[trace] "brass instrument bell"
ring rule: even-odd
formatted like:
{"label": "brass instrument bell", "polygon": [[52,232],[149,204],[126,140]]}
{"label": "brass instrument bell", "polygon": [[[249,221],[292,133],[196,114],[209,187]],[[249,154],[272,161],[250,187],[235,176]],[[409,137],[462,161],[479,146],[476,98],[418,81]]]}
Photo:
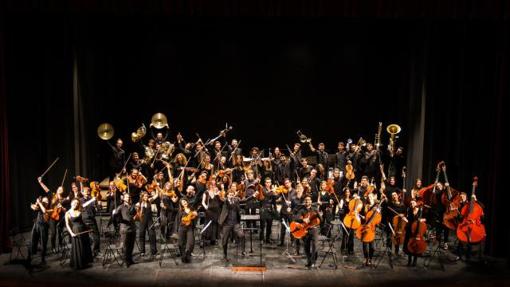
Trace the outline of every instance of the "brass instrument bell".
{"label": "brass instrument bell", "polygon": [[391,135],[395,135],[399,133],[400,133],[401,129],[401,127],[399,125],[395,124],[392,124],[388,125],[386,129],[389,134]]}
{"label": "brass instrument bell", "polygon": [[309,138],[305,135],[299,130],[296,132],[300,140],[300,142],[304,144],[305,143],[309,143],[311,142],[311,138]]}
{"label": "brass instrument bell", "polygon": [[152,116],[151,121],[150,127],[155,127],[156,129],[160,129],[165,128],[163,127],[169,128],[167,117],[162,113],[157,113]]}
{"label": "brass instrument bell", "polygon": [[137,130],[137,131],[132,133],[131,136],[132,141],[136,143],[137,142],[145,136],[146,132],[146,128],[144,124],[142,122],[142,124]]}
{"label": "brass instrument bell", "polygon": [[108,123],[103,123],[99,125],[97,129],[97,134],[99,138],[103,140],[107,140],[111,139],[114,135],[114,129],[112,125]]}

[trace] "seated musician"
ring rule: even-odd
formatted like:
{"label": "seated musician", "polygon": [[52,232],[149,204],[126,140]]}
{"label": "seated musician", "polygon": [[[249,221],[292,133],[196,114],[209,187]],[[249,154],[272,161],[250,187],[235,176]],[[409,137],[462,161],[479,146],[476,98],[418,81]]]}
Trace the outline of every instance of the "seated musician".
{"label": "seated musician", "polygon": [[[305,252],[307,259],[307,263],[305,266],[311,269],[316,267],[316,262],[318,255],[318,245],[317,247],[319,232],[318,227],[311,227],[308,231],[307,235],[303,238],[304,242],[304,246]],[[306,215],[312,214],[321,220],[322,214],[317,208],[312,206],[312,198],[310,195],[306,195],[304,199],[304,206],[295,213],[294,221],[307,224],[310,223],[310,217]]]}

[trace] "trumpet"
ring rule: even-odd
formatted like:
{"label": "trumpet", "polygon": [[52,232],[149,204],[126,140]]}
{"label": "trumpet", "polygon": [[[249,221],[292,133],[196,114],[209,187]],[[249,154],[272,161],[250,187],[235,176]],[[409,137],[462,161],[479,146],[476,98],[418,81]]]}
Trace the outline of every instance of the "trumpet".
{"label": "trumpet", "polygon": [[142,124],[137,130],[137,131],[132,133],[131,136],[132,141],[136,143],[137,142],[143,138],[146,134],[146,128],[144,124],[142,122]]}
{"label": "trumpet", "polygon": [[397,134],[401,132],[401,128],[399,125],[395,124],[391,124],[387,126],[386,130],[390,135],[390,136],[389,150],[391,154],[392,156],[395,150],[395,146],[396,138],[398,138]]}

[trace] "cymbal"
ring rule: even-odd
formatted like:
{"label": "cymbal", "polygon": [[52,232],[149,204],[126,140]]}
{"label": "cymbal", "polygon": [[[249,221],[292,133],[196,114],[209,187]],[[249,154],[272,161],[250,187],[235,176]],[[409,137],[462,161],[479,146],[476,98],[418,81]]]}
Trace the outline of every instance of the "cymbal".
{"label": "cymbal", "polygon": [[103,123],[99,125],[97,129],[97,136],[103,140],[107,140],[111,139],[114,135],[114,129],[112,125],[108,123]]}

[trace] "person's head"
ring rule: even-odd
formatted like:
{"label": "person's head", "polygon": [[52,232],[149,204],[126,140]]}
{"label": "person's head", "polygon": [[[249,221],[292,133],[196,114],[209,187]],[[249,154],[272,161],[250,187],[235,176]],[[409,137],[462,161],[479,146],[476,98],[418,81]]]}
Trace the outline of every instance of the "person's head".
{"label": "person's head", "polygon": [[310,177],[313,178],[315,178],[317,175],[317,169],[313,168],[310,173]]}
{"label": "person's head", "polygon": [[304,204],[306,208],[310,208],[312,205],[312,197],[310,195],[306,195],[304,199]]}
{"label": "person's head", "polygon": [[117,188],[114,181],[110,181],[109,184],[109,189],[113,191],[117,189]]}
{"label": "person's head", "polygon": [[142,200],[143,202],[147,202],[149,199],[149,193],[147,192],[143,192],[142,195]]}
{"label": "person's head", "polygon": [[201,182],[205,182],[207,179],[207,172],[203,171],[205,172],[201,172],[198,178],[199,181]]}
{"label": "person's head", "polygon": [[155,147],[155,140],[151,138],[152,139],[149,139],[148,143],[148,147],[153,148]]}
{"label": "person's head", "polygon": [[343,142],[339,142],[337,148],[338,146],[338,150],[340,151],[344,151],[345,149],[345,143]]}
{"label": "person's head", "polygon": [[367,145],[366,146],[368,151],[372,151],[374,147],[372,143],[367,143]]}
{"label": "person's head", "polygon": [[73,198],[75,199],[72,199],[71,204],[71,209],[74,210],[79,210],[81,206],[80,202],[77,198]]}
{"label": "person's head", "polygon": [[460,195],[461,201],[463,202],[467,201],[467,196],[466,192],[461,192]]}
{"label": "person's head", "polygon": [[164,189],[167,190],[171,190],[172,188],[172,183],[169,181],[164,184]]}
{"label": "person's head", "polygon": [[304,191],[304,187],[301,183],[297,183],[296,186],[296,195],[297,193],[298,197],[302,197],[300,196],[302,195]]}
{"label": "person's head", "polygon": [[325,144],[321,142],[320,144],[319,142],[318,148],[320,151],[324,151],[325,149]]}
{"label": "person's head", "polygon": [[159,131],[156,135],[157,142],[158,141],[162,141],[163,139],[163,134],[160,132]]}
{"label": "person's head", "polygon": [[419,177],[417,180],[416,178],[415,184],[415,188],[421,188],[422,186],[422,181]]}
{"label": "person's head", "polygon": [[194,196],[195,192],[195,190],[194,186],[190,185],[188,185],[187,189],[186,187],[186,192],[187,196]]}
{"label": "person's head", "polygon": [[301,146],[301,144],[299,143],[295,143],[293,147],[293,148],[295,152],[299,150]]}
{"label": "person's head", "polygon": [[301,180],[301,184],[304,186],[302,187],[309,186],[309,181],[307,177],[305,177]]}
{"label": "person's head", "polygon": [[438,190],[443,190],[444,188],[444,186],[442,182],[437,182],[436,187]]}
{"label": "person's head", "polygon": [[396,182],[396,180],[395,176],[390,176],[389,181],[390,186],[395,186]]}
{"label": "person's head", "polygon": [[227,157],[225,156],[221,156],[220,159],[220,163],[222,164],[226,164],[227,160]]}
{"label": "person's head", "polygon": [[391,196],[393,202],[398,202],[399,200],[399,198],[397,192],[393,192],[392,191]]}
{"label": "person's head", "polygon": [[216,150],[218,151],[221,150],[221,143],[219,141],[215,141],[214,144],[215,151]]}
{"label": "person's head", "polygon": [[286,189],[290,190],[292,188],[292,184],[289,178],[285,178],[284,181],[284,185]]}
{"label": "person's head", "polygon": [[187,199],[183,198],[180,200],[180,203],[183,208],[187,208],[189,204]]}
{"label": "person's head", "polygon": [[237,139],[232,139],[231,142],[231,146],[235,148],[236,146],[237,148],[238,143]]}
{"label": "person's head", "polygon": [[237,190],[237,184],[236,182],[232,182],[230,188],[231,191],[236,192]]}
{"label": "person's head", "polygon": [[131,177],[134,178],[136,178],[137,177],[139,173],[138,169],[132,169],[131,173]]}
{"label": "person's head", "polygon": [[411,199],[410,204],[411,207],[414,208],[417,206],[417,203],[415,199]]}
{"label": "person's head", "polygon": [[126,192],[126,193],[123,194],[123,202],[127,204],[131,204],[131,198],[130,194]]}
{"label": "person's head", "polygon": [[350,189],[347,187],[344,189],[344,196],[346,197],[350,197],[351,193]]}
{"label": "person's head", "polygon": [[327,188],[327,182],[323,180],[322,182],[321,180],[321,185],[320,186],[321,190],[326,190]]}
{"label": "person's head", "polygon": [[123,143],[122,139],[118,138],[116,142],[116,147],[118,148],[122,148],[123,144]]}
{"label": "person's head", "polygon": [[254,180],[254,172],[251,170],[247,172],[247,176],[249,180]]}
{"label": "person's head", "polygon": [[83,193],[85,197],[89,197],[91,195],[91,191],[89,187],[83,187]]}
{"label": "person's head", "polygon": [[182,153],[178,153],[175,158],[175,161],[180,165],[186,165],[186,158],[184,154]]}
{"label": "person's head", "polygon": [[361,186],[365,187],[368,186],[369,183],[368,178],[367,176],[362,176],[361,179],[361,183],[360,181]]}
{"label": "person's head", "polygon": [[264,181],[264,184],[266,188],[270,188],[272,183],[272,180],[268,177],[266,177]]}
{"label": "person's head", "polygon": [[211,158],[210,155],[206,154],[204,157],[204,162],[206,163],[210,163],[211,162]]}
{"label": "person's head", "polygon": [[264,161],[263,159],[263,165],[266,169],[271,168],[271,161],[269,159],[265,159]]}
{"label": "person's head", "polygon": [[162,180],[164,177],[164,173],[161,171],[159,171],[155,176],[157,180]]}
{"label": "person's head", "polygon": [[280,151],[279,147],[275,147],[274,149],[274,153],[275,157],[279,157],[281,155],[281,151]]}
{"label": "person's head", "polygon": [[308,165],[307,159],[306,158],[302,158],[301,161],[301,163],[303,167],[307,167]]}
{"label": "person's head", "polygon": [[340,179],[341,172],[340,174],[340,170],[339,168],[335,168],[333,171],[333,174],[334,178],[338,179],[339,177]]}
{"label": "person's head", "polygon": [[41,198],[41,202],[42,202],[44,206],[48,206],[49,204],[49,198],[45,196]]}
{"label": "person's head", "polygon": [[134,161],[138,161],[139,160],[139,156],[138,152],[133,152],[132,154],[132,158]]}
{"label": "person's head", "polygon": [[77,193],[79,192],[79,189],[76,183],[77,182],[72,182],[71,184],[71,188],[72,192],[76,194]]}

